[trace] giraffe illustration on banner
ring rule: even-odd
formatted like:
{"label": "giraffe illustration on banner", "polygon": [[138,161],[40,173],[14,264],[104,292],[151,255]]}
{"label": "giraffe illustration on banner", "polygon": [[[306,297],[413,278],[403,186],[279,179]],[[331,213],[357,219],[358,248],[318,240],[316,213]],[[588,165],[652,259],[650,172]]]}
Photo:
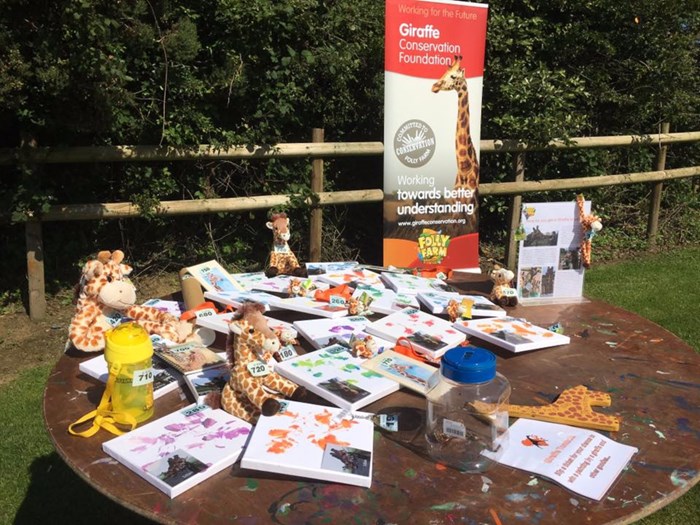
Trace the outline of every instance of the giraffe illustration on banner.
{"label": "giraffe illustration on banner", "polygon": [[454,200],[473,205],[473,213],[468,215],[468,223],[475,227],[470,231],[475,231],[478,187],[479,181],[479,164],[470,131],[470,120],[469,97],[466,79],[464,70],[461,66],[462,56],[455,56],[453,61],[441,78],[432,85],[432,92],[437,93],[441,91],[456,91],[458,96],[458,109],[455,140],[457,171],[454,187],[458,192],[458,197]]}

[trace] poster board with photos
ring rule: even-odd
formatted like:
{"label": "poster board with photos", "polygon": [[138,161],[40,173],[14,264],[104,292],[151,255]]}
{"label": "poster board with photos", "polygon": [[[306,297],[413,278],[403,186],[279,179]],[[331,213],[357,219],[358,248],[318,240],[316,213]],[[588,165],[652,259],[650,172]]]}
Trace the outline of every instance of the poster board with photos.
{"label": "poster board with photos", "polygon": [[[552,303],[569,303],[584,302],[583,294],[584,272],[579,247],[582,235],[576,201],[567,202],[527,203],[522,204],[521,214],[518,265],[516,277],[519,302],[524,305],[532,305]],[[590,213],[591,205],[590,201],[585,201],[585,213]]]}

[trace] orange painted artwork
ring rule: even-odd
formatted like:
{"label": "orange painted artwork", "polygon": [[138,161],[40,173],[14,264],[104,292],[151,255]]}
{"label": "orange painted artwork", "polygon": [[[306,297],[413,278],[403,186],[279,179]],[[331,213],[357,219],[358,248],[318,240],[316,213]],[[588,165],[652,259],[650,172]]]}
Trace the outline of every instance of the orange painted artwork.
{"label": "orange painted artwork", "polygon": [[278,413],[259,417],[241,462],[241,467],[301,477],[369,487],[371,483],[374,427],[370,414],[282,399]]}

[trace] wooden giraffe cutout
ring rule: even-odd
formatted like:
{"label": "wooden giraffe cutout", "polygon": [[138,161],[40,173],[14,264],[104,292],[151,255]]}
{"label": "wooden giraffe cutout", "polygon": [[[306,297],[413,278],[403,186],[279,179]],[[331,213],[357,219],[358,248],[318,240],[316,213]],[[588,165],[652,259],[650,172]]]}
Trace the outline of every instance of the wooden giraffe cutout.
{"label": "wooden giraffe cutout", "polygon": [[[507,408],[509,417],[519,417],[600,430],[618,431],[620,427],[620,418],[593,411],[591,407],[598,406],[606,407],[611,405],[611,398],[609,394],[602,392],[588,390],[583,384],[564,390],[558,397],[556,401],[548,405],[534,406],[516,405],[508,404]],[[489,404],[476,402],[471,405],[479,412],[486,413],[493,412],[493,407]]]}
{"label": "wooden giraffe cutout", "polygon": [[256,375],[255,366],[264,370],[271,361],[273,354],[280,349],[280,338],[268,325],[267,320],[263,315],[264,307],[261,303],[245,302],[235,313],[229,325],[230,330],[226,344],[231,373],[230,379],[223,389],[220,402],[223,409],[235,416],[255,424],[261,413],[268,415],[276,413],[279,408],[279,400],[288,397],[299,399],[305,395],[306,390],[269,369],[262,375]]}
{"label": "wooden giraffe cutout", "polygon": [[470,115],[468,90],[464,70],[461,66],[461,56],[455,56],[454,61],[440,79],[433,84],[431,92],[436,93],[443,91],[456,91],[458,95],[458,115],[456,127],[455,144],[457,167],[457,173],[454,185],[455,189],[470,190],[472,198],[465,197],[457,200],[467,201],[476,203],[476,197],[479,181],[479,164],[470,131]]}

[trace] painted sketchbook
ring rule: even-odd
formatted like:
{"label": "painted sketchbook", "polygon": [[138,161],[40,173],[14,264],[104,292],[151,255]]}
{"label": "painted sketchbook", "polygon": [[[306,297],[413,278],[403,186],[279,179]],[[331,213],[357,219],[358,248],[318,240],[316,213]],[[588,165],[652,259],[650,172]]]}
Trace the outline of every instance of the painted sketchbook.
{"label": "painted sketchbook", "polygon": [[258,272],[251,272],[235,273],[231,274],[232,277],[243,289],[248,291],[253,290],[253,285],[259,282],[267,279],[263,271]]}
{"label": "painted sketchbook", "polygon": [[[154,355],[152,359],[153,383],[153,390],[154,400],[178,388],[180,384],[178,380],[180,375],[159,358]],[[108,366],[103,354],[79,363],[79,370],[84,373],[106,384],[109,375]]]}
{"label": "painted sketchbook", "polygon": [[241,454],[252,428],[250,424],[235,417],[220,409],[213,409],[205,405],[191,405],[186,408],[145,424],[127,433],[103,443],[103,450],[121,463],[172,498],[177,496],[236,462]]}
{"label": "painted sketchbook", "polygon": [[352,283],[361,284],[378,288],[384,288],[385,286],[379,273],[367,269],[357,268],[354,268],[341,271],[329,271],[319,276],[319,280],[328,283],[333,286]]}
{"label": "painted sketchbook", "polygon": [[471,313],[472,317],[503,317],[507,315],[506,311],[485,297],[476,295],[464,295],[450,292],[434,291],[422,291],[417,294],[417,299],[421,303],[433,314],[447,314],[447,306],[452,299],[460,302],[465,299],[472,302],[471,309]]}
{"label": "painted sketchbook", "polygon": [[396,352],[392,350],[385,350],[384,352],[364,361],[361,366],[365,368],[376,372],[399,383],[405,387],[421,394],[425,395],[427,391],[429,378],[435,373],[439,371],[439,369]]}
{"label": "painted sketchbook", "polygon": [[212,260],[192,266],[187,267],[187,272],[195,278],[206,291],[214,291],[225,292],[244,289],[216,260]]}
{"label": "painted sketchbook", "polygon": [[319,280],[317,276],[313,276],[308,278],[297,277],[293,277],[286,275],[280,275],[270,278],[265,277],[264,279],[251,283],[251,290],[263,291],[280,296],[288,297],[290,283],[292,279],[295,279],[303,282],[310,281],[311,285],[317,289],[325,289],[329,288],[329,285]]}
{"label": "painted sketchbook", "polygon": [[472,320],[458,320],[452,325],[457,329],[469,335],[516,353],[568,344],[571,341],[569,337],[534,325],[522,319],[510,317],[495,318]]}
{"label": "painted sketchbook", "polygon": [[270,305],[270,300],[275,298],[272,295],[266,292],[253,290],[244,290],[246,291],[214,292],[206,291],[204,294],[205,298],[213,300],[223,304],[230,305],[236,308],[240,308],[243,303],[247,301],[251,301],[259,303],[264,306],[266,311],[273,309]]}
{"label": "painted sketchbook", "polygon": [[[213,316],[197,319],[196,324],[213,330],[220,333],[229,334],[229,323],[233,315],[233,312],[220,313]],[[268,322],[268,326],[273,330],[279,333],[283,333],[286,339],[296,339],[298,335],[297,331],[291,323],[266,316]]]}
{"label": "painted sketchbook", "polygon": [[151,306],[156,308],[161,311],[168,313],[174,316],[179,318],[180,316],[185,310],[184,304],[180,301],[159,299],[160,298],[154,298],[156,299],[151,299],[143,303],[143,306]]}
{"label": "painted sketchbook", "polygon": [[415,295],[411,294],[398,293],[393,290],[386,288],[378,288],[371,286],[359,284],[352,296],[358,299],[363,293],[367,293],[373,300],[369,307],[372,312],[386,315],[405,308],[410,307],[419,308],[419,304]]}
{"label": "painted sketchbook", "polygon": [[206,369],[196,372],[192,372],[184,375],[185,382],[194,397],[195,402],[198,404],[204,402],[204,398],[211,392],[221,392],[228,381],[230,377],[230,369],[227,363],[223,365]]}
{"label": "painted sketchbook", "polygon": [[198,371],[223,364],[226,361],[220,355],[209,348],[196,343],[185,343],[171,347],[154,347],[154,354],[160,358],[170,366],[179,372],[185,374]]}
{"label": "painted sketchbook", "polygon": [[330,272],[349,270],[358,266],[358,261],[339,261],[337,262],[307,262],[305,263],[307,270],[310,275],[318,275]]}
{"label": "painted sketchbook", "polygon": [[351,414],[339,408],[321,406],[291,401],[281,401],[280,411],[272,416],[262,416],[257,423],[241,460],[243,468],[360,486],[370,488],[372,480],[374,426],[370,414],[360,413]]}
{"label": "painted sketchbook", "polygon": [[446,283],[440,279],[423,277],[405,273],[383,272],[381,277],[387,287],[399,293],[414,295],[421,291],[435,291],[444,289]]}
{"label": "painted sketchbook", "polygon": [[321,317],[334,318],[343,317],[348,315],[348,310],[346,306],[342,305],[332,304],[327,302],[314,300],[308,297],[290,297],[288,298],[278,298],[271,303],[272,306],[278,307],[287,310],[297,311],[308,314]]}
{"label": "painted sketchbook", "polygon": [[292,324],[304,338],[311,343],[313,347],[319,349],[336,343],[346,345],[342,341],[348,342],[352,334],[363,329],[370,322],[365,316],[349,316],[340,318],[320,318],[296,321]]}
{"label": "painted sketchbook", "polygon": [[415,308],[407,308],[393,313],[381,319],[372,322],[365,327],[365,331],[391,341],[395,341],[402,337],[407,338],[417,350],[423,352],[433,359],[439,358],[448,350],[461,344],[466,340],[466,336],[454,328],[450,322]]}
{"label": "painted sketchbook", "polygon": [[275,364],[276,372],[340,407],[349,410],[357,410],[398,390],[398,383],[379,374],[361,367],[363,359],[354,357],[344,345],[333,345]]}
{"label": "painted sketchbook", "polygon": [[495,443],[508,441],[500,458],[498,453],[485,452],[484,454],[503,464],[543,476],[576,493],[595,500],[601,500],[605,495],[638,449],[614,441],[595,431],[559,424],[520,418]]}

